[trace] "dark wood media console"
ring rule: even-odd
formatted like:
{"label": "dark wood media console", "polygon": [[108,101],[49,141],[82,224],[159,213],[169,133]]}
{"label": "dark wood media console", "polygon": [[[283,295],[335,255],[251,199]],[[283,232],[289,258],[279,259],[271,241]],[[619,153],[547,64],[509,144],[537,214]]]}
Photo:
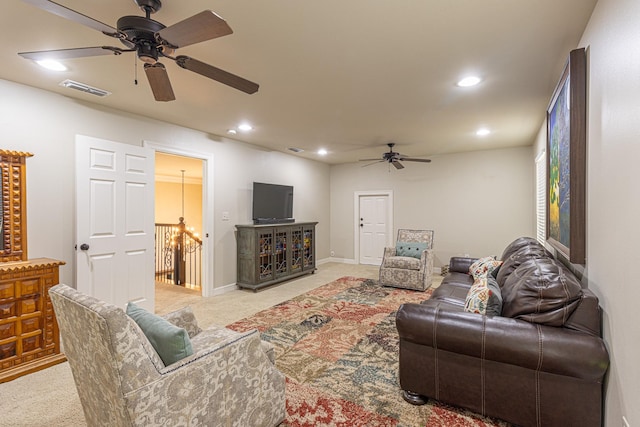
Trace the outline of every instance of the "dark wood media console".
{"label": "dark wood media console", "polygon": [[236,225],[237,233],[237,287],[255,290],[303,275],[312,273],[316,270],[315,247],[315,227],[318,222],[297,222],[284,224]]}

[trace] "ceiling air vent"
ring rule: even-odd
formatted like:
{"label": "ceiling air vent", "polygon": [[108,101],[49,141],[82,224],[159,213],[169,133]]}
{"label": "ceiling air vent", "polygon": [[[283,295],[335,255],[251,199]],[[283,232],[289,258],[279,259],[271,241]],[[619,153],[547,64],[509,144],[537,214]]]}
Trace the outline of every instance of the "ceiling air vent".
{"label": "ceiling air vent", "polygon": [[303,149],[294,147],[290,147],[287,149],[293,152],[298,153],[305,151]]}
{"label": "ceiling air vent", "polygon": [[82,83],[67,79],[61,82],[60,85],[64,87],[77,90],[94,95],[102,97],[110,95],[112,93],[105,90],[93,87]]}

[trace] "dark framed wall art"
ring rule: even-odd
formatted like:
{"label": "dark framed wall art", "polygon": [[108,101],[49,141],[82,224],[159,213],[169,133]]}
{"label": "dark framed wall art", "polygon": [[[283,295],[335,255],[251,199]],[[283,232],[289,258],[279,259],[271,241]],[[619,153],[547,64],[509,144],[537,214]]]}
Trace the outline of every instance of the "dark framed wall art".
{"label": "dark framed wall art", "polygon": [[584,264],[586,257],[586,208],[585,204],[586,190],[586,82],[587,75],[586,64],[586,53],[584,47],[571,51],[562,75],[555,89],[547,113],[547,242],[572,263]]}

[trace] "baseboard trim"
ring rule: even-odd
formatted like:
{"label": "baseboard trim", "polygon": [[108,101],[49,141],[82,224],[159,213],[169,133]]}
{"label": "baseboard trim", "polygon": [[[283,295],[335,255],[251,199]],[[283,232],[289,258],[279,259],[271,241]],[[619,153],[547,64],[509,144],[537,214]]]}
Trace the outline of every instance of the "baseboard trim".
{"label": "baseboard trim", "polygon": [[232,283],[232,284],[221,286],[223,287],[214,288],[212,293],[211,296],[215,296],[220,295],[236,290],[241,289],[235,284],[237,283]]}
{"label": "baseboard trim", "polygon": [[332,257],[322,260],[325,262],[331,262],[347,264],[358,264],[355,259],[349,259],[343,258]]}

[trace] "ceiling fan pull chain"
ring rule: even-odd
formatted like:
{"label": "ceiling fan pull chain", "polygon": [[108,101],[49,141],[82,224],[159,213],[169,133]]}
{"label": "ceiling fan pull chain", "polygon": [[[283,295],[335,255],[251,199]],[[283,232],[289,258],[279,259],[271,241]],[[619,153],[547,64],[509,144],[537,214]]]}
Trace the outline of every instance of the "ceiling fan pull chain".
{"label": "ceiling fan pull chain", "polygon": [[137,55],[134,55],[134,85],[138,85],[137,72],[137,67],[138,63],[137,58],[138,60]]}

